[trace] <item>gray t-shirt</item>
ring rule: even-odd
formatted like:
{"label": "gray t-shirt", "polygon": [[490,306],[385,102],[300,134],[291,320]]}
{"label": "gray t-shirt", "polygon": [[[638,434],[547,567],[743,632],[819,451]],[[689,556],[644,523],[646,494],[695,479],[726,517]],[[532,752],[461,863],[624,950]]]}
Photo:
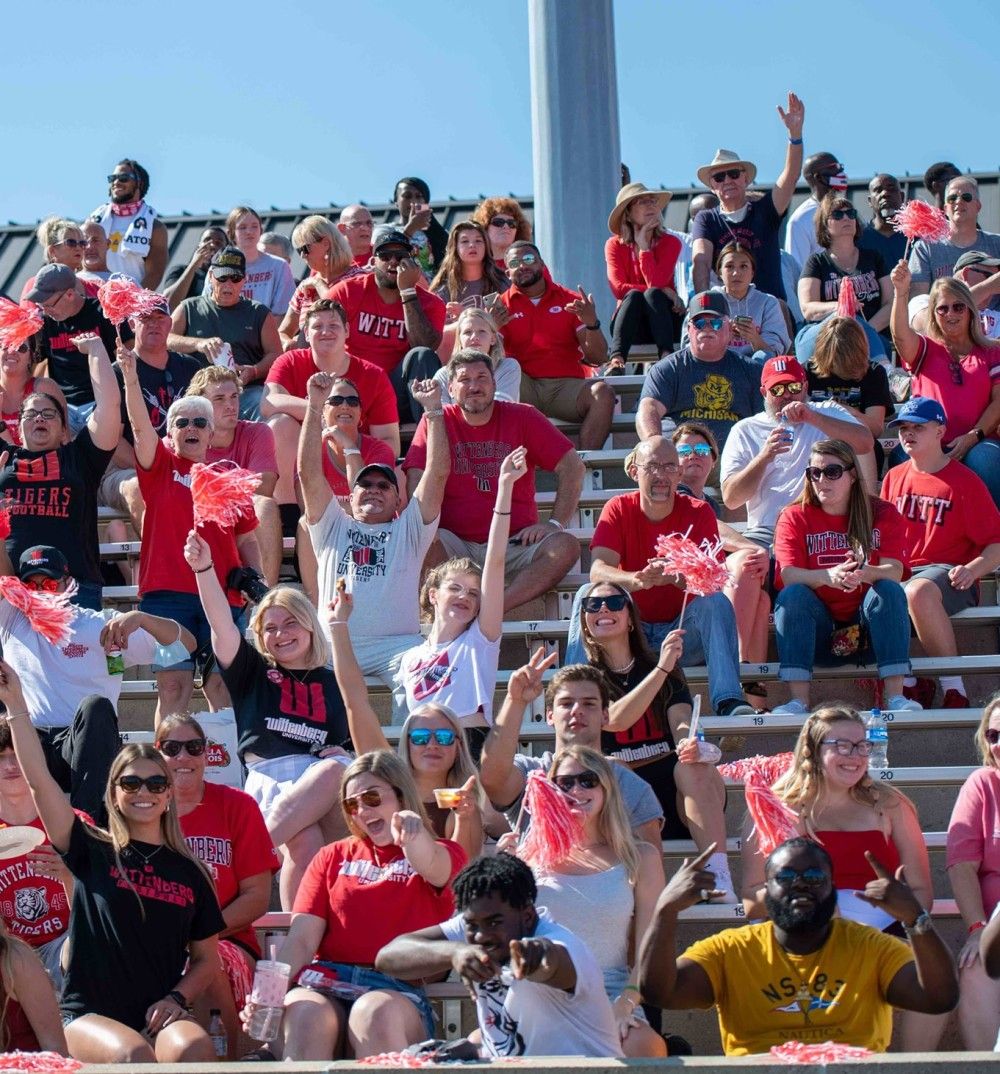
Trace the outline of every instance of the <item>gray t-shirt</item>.
{"label": "gray t-shirt", "polygon": [[675,422],[692,421],[702,422],[711,427],[721,448],[734,424],[741,419],[758,413],[764,408],[760,389],[761,366],[729,349],[718,362],[705,362],[696,358],[689,348],[684,347],[656,363],[647,374],[640,398],[656,398]]}
{"label": "gray t-shirt", "polygon": [[984,232],[978,233],[973,242],[966,246],[958,246],[950,240],[938,243],[929,243],[924,240],[919,240],[914,244],[909,257],[909,265],[913,281],[930,284],[939,278],[953,274],[955,263],[962,254],[968,251],[978,251],[986,254],[993,258],[1000,257],[1000,234]]}

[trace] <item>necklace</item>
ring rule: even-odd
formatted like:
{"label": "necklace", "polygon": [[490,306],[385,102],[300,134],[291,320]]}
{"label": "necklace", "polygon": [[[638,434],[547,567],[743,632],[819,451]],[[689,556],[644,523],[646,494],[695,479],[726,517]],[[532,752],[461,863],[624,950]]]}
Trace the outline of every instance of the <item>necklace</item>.
{"label": "necklace", "polygon": [[632,659],[627,662],[627,664],[621,667],[615,667],[609,664],[608,666],[610,671],[616,674],[626,674],[635,666],[635,658],[633,655]]}
{"label": "necklace", "polygon": [[151,872],[153,868],[148,864],[151,860],[162,848],[163,844],[157,845],[153,851],[148,854],[144,854],[134,843],[130,842],[127,846],[127,849],[141,860],[143,864],[144,871]]}

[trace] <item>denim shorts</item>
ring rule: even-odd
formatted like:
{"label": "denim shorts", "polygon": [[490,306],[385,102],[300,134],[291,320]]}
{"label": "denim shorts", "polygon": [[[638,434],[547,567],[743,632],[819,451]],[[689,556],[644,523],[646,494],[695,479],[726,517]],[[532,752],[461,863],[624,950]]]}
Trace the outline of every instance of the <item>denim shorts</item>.
{"label": "denim shorts", "polygon": [[[160,590],[147,593],[139,601],[139,609],[145,613],[171,619],[179,623],[194,635],[197,646],[196,651],[210,643],[211,629],[197,594]],[[157,664],[151,665],[154,672],[166,670],[183,671],[194,671],[194,661],[193,656],[166,668]],[[241,608],[229,606],[235,623],[242,613]]]}

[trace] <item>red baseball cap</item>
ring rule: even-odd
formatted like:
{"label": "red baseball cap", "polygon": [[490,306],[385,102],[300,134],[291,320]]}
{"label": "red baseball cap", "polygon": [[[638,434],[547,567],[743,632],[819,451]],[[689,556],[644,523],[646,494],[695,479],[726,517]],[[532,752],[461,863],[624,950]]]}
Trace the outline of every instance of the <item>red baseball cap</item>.
{"label": "red baseball cap", "polygon": [[799,382],[804,384],[807,380],[807,375],[805,369],[794,356],[784,355],[778,355],[767,360],[762,369],[761,380],[762,387],[766,389],[776,384]]}

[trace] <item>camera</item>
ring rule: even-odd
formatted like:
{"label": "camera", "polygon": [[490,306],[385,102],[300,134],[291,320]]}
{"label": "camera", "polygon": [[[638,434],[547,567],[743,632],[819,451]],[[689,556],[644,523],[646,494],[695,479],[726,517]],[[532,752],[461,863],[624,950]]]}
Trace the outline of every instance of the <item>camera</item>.
{"label": "camera", "polygon": [[259,603],[270,589],[262,576],[256,569],[249,567],[235,567],[230,572],[227,578],[227,586],[241,593],[250,603]]}

